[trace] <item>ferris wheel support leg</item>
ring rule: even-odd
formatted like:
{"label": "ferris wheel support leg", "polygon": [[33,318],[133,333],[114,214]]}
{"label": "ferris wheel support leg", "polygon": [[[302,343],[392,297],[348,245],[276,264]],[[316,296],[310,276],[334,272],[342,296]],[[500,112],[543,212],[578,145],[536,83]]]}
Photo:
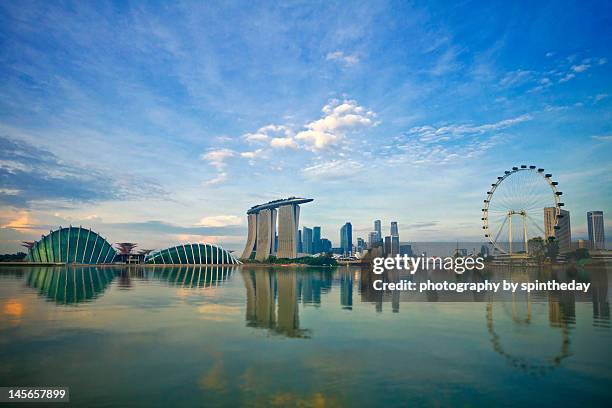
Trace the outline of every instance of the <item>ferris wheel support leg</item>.
{"label": "ferris wheel support leg", "polygon": [[509,254],[512,255],[512,215],[510,214],[508,215],[509,219]]}
{"label": "ferris wheel support leg", "polygon": [[528,255],[528,235],[527,226],[526,215],[523,215],[523,228],[524,242],[524,246],[525,254]]}

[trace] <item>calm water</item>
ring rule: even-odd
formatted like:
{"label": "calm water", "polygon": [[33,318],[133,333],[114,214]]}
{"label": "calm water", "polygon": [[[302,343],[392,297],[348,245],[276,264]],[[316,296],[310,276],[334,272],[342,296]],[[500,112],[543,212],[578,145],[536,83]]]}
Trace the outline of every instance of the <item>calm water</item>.
{"label": "calm water", "polygon": [[488,279],[528,280],[550,278],[592,282],[592,289],[586,294],[536,292],[529,295],[510,295],[429,293],[418,295],[373,292],[369,273],[343,267],[336,270],[276,268],[126,268],[0,267],[0,385],[69,385],[72,405],[87,407],[128,406],[314,406],[509,406],[538,404],[542,406],[609,406],[612,389],[612,334],[609,305],[612,270],[604,269],[539,272],[501,268],[486,273]]}

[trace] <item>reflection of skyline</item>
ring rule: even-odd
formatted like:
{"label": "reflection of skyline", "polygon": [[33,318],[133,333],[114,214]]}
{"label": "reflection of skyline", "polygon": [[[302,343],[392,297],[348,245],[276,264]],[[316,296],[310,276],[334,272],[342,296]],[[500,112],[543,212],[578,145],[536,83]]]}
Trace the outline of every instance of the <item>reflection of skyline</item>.
{"label": "reflection of skyline", "polygon": [[44,296],[58,304],[75,304],[90,301],[101,295],[115,278],[115,274],[113,270],[108,268],[88,267],[39,267],[32,270],[27,279],[27,285],[38,290],[40,295]]}
{"label": "reflection of skyline", "polygon": [[107,290],[111,283],[118,277],[118,289],[131,289],[135,278],[140,281],[152,278],[172,286],[183,288],[197,288],[201,289],[216,288],[231,277],[237,267],[221,266],[214,266],[189,266],[145,268],[137,267],[110,268],[106,267],[82,266],[69,266],[57,267],[47,266],[33,268],[27,277],[26,283],[30,287],[38,289],[40,295],[44,296],[58,304],[75,304],[94,300]]}
{"label": "reflection of skyline", "polygon": [[246,290],[246,314],[247,326],[268,329],[274,333],[296,338],[310,338],[310,331],[300,328],[298,298],[301,285],[298,285],[298,276],[296,270],[262,270],[248,271],[242,270],[241,272]]}
{"label": "reflection of skyline", "polygon": [[[177,286],[183,288],[197,288],[204,289],[217,287],[231,278],[237,267],[235,266],[209,265],[196,265],[192,266],[153,267],[152,271],[152,277],[173,286]],[[144,268],[135,268],[136,272]]]}

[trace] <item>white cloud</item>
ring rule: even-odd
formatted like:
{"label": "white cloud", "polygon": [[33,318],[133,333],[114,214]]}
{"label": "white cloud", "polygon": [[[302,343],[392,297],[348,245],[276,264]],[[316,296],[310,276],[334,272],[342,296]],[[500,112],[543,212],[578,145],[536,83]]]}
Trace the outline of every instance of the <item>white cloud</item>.
{"label": "white cloud", "polygon": [[254,159],[262,155],[263,149],[258,149],[254,151],[249,151],[240,153],[240,156],[244,158],[250,159]]}
{"label": "white cloud", "polygon": [[420,142],[431,143],[436,143],[449,141],[458,139],[466,135],[478,135],[490,132],[496,132],[523,122],[531,120],[533,116],[525,114],[517,117],[503,120],[495,123],[479,125],[454,124],[438,127],[434,127],[429,125],[411,128],[408,133],[418,136]]}
{"label": "white cloud", "polygon": [[521,85],[531,79],[533,72],[525,70],[518,70],[516,71],[508,72],[500,82],[500,85],[504,87]]}
{"label": "white cloud", "polygon": [[564,76],[564,77],[559,80],[560,83],[566,82],[570,80],[575,77],[575,74],[571,73],[569,73]]}
{"label": "white cloud", "polygon": [[272,138],[270,141],[270,146],[274,148],[297,148],[298,146],[295,140],[291,137],[285,137],[283,138]]}
{"label": "white cloud", "polygon": [[254,133],[248,133],[243,136],[247,142],[268,142],[271,138],[280,136],[289,137],[293,134],[291,130],[288,126],[271,124],[260,128]]}
{"label": "white cloud", "polygon": [[608,97],[610,95],[606,94],[599,94],[594,97],[595,104],[596,103]]}
{"label": "white cloud", "polygon": [[202,218],[198,224],[198,225],[206,227],[215,227],[234,226],[242,224],[242,218],[234,215],[219,215],[217,216],[210,216]]}
{"label": "white cloud", "polygon": [[7,160],[0,160],[0,168],[4,169],[8,172],[12,174],[14,174],[17,172],[29,172],[33,170],[32,167],[29,166],[24,163],[19,161]]}
{"label": "white cloud", "polygon": [[215,167],[219,171],[223,170],[226,166],[225,160],[236,155],[236,152],[232,150],[223,148],[225,149],[217,149],[209,150],[208,152],[201,155],[201,159],[206,160],[211,166]]}
{"label": "white cloud", "polygon": [[591,136],[592,139],[605,142],[611,142],[612,140],[612,135],[599,135],[597,136]]}
{"label": "white cloud", "polygon": [[334,160],[320,163],[307,167],[302,170],[302,174],[307,177],[316,179],[321,178],[331,179],[343,177],[349,177],[354,175],[364,167],[363,164],[353,160]]}
{"label": "white cloud", "polygon": [[326,55],[326,60],[339,62],[348,67],[356,65],[359,61],[359,57],[354,54],[346,54],[342,51],[334,51],[336,52],[331,52]]}
{"label": "white cloud", "polygon": [[211,179],[204,182],[203,184],[206,185],[215,185],[226,181],[227,179],[227,173],[225,172],[221,172],[217,174],[217,176]]}
{"label": "white cloud", "polygon": [[16,189],[4,188],[0,188],[0,194],[4,195],[15,196],[19,194],[20,192],[20,190]]}
{"label": "white cloud", "polygon": [[601,65],[603,65],[607,63],[607,59],[605,58],[601,58],[598,60],[598,64]]}
{"label": "white cloud", "polygon": [[583,63],[579,65],[574,65],[571,67],[572,71],[579,73],[586,71],[590,66],[589,64]]}
{"label": "white cloud", "polygon": [[368,127],[375,125],[374,121],[375,115],[373,111],[368,111],[351,100],[346,100],[341,103],[335,100],[324,106],[322,110],[325,114],[322,118],[304,125],[306,129],[300,132],[294,137],[299,141],[306,143],[308,149],[313,150],[319,150],[339,143],[344,137],[347,131]]}

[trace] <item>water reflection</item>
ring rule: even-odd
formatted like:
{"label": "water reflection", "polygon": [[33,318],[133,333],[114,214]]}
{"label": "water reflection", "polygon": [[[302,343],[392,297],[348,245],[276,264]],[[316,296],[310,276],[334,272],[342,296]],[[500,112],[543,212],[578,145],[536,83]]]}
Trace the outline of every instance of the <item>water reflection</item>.
{"label": "water reflection", "polygon": [[[263,270],[242,270],[241,272],[246,290],[246,316],[247,326],[266,329],[275,334],[280,334],[294,338],[310,338],[310,330],[300,328],[298,300],[300,288],[312,287],[313,280],[307,278],[302,283],[295,270],[276,270],[272,268]],[[314,292],[310,290],[306,292],[310,297]],[[320,292],[318,298],[320,303]]]}
{"label": "water reflection", "polygon": [[41,295],[58,304],[69,305],[73,305],[82,302],[92,301],[102,294],[114,279],[115,275],[114,271],[109,268],[97,267],[91,267],[68,267],[64,268],[52,267],[38,267],[33,269],[28,276],[26,282],[28,286],[37,289]]}
{"label": "water reflection", "polygon": [[238,267],[235,266],[205,265],[198,265],[194,266],[162,267],[154,267],[147,270],[152,272],[152,278],[162,281],[172,286],[176,286],[182,288],[198,288],[203,289],[217,287],[230,279]]}

